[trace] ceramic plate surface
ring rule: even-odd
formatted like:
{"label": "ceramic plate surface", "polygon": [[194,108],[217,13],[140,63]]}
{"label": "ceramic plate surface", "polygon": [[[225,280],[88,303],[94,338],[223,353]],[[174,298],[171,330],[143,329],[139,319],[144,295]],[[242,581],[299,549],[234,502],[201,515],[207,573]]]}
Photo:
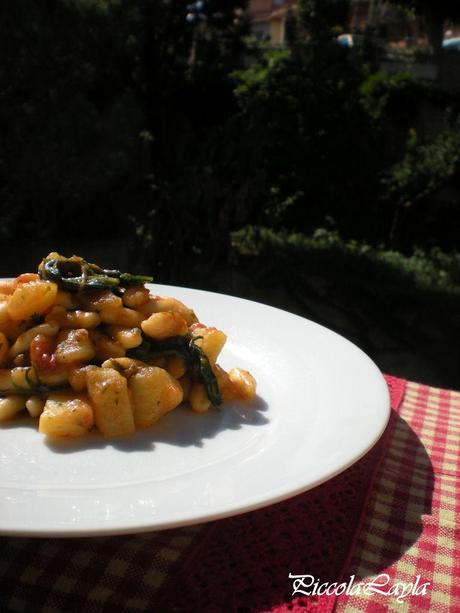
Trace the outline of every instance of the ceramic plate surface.
{"label": "ceramic plate surface", "polygon": [[83,440],[51,442],[37,432],[37,422],[25,417],[0,426],[0,530],[2,534],[29,536],[92,536],[157,530],[212,520],[256,509],[282,500],[307,490],[337,475],[365,454],[381,436],[389,417],[389,395],[384,379],[375,365],[361,350],[340,336],[308,320],[265,305],[219,294],[170,286],[152,285],[154,294],[177,297],[193,308],[202,322],[224,330],[229,337],[218,362],[225,368],[241,367],[250,371],[258,381],[258,398],[252,405],[230,404],[201,416],[181,407],[166,416],[155,426],[124,439],[105,439],[95,434]]}

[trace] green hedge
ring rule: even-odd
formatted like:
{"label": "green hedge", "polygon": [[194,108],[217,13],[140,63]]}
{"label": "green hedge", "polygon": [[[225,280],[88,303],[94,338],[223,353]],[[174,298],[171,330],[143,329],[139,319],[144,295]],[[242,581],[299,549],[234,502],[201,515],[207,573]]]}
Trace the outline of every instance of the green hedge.
{"label": "green hedge", "polygon": [[314,275],[335,276],[341,283],[353,285],[354,281],[386,291],[390,288],[406,293],[421,292],[460,295],[460,254],[456,252],[446,253],[437,248],[426,251],[416,248],[411,255],[404,255],[399,252],[371,246],[365,242],[351,241],[344,241],[337,232],[319,229],[310,236],[301,233],[275,232],[268,228],[251,226],[233,234],[233,249],[238,258],[258,260],[266,268],[290,270],[295,275],[300,269]]}

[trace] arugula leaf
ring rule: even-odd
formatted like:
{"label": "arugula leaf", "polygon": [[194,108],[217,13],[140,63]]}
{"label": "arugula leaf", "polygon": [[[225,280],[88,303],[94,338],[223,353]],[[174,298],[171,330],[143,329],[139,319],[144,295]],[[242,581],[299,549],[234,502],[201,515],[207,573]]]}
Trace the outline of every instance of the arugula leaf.
{"label": "arugula leaf", "polygon": [[128,287],[134,285],[140,285],[153,281],[153,277],[144,275],[135,275],[115,270],[111,270],[103,269],[96,264],[92,264],[77,256],[70,258],[61,256],[54,258],[45,258],[41,263],[39,267],[38,273],[41,279],[55,282],[61,288],[69,291],[78,292],[88,290],[94,290],[115,289],[121,287]]}

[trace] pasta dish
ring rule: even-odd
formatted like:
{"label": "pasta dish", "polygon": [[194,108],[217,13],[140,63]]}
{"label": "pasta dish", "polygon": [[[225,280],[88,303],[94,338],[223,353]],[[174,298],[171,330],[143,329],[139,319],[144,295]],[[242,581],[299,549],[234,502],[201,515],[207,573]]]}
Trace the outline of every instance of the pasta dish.
{"label": "pasta dish", "polygon": [[226,371],[216,363],[226,340],[224,332],[200,322],[191,308],[174,298],[153,295],[145,285],[153,280],[149,277],[104,269],[75,255],[68,258],[53,252],[43,259],[36,273],[21,274],[14,280],[0,281],[0,421],[9,421],[24,411],[38,420],[38,431],[50,437],[79,437],[94,429],[109,437],[132,434],[136,429],[150,427],[168,412],[185,402],[195,413],[203,413],[228,401],[251,401],[256,395],[256,383],[250,372],[237,368]]}

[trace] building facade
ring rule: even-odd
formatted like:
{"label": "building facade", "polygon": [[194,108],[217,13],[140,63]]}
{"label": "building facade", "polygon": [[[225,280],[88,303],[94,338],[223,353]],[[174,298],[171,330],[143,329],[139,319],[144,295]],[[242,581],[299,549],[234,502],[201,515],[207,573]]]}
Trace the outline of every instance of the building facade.
{"label": "building facade", "polygon": [[[274,45],[282,45],[285,40],[285,23],[286,17],[290,11],[296,11],[298,7],[296,0],[250,0],[249,11],[252,23],[252,30],[255,36],[260,40],[265,40],[270,42]],[[350,31],[362,31],[376,18],[381,4],[381,0],[351,0],[349,27]]]}
{"label": "building facade", "polygon": [[285,20],[288,12],[297,10],[297,3],[291,0],[251,0],[249,8],[250,18],[251,16],[253,34],[260,40],[265,40],[270,42],[274,45],[283,45],[285,38]]}

